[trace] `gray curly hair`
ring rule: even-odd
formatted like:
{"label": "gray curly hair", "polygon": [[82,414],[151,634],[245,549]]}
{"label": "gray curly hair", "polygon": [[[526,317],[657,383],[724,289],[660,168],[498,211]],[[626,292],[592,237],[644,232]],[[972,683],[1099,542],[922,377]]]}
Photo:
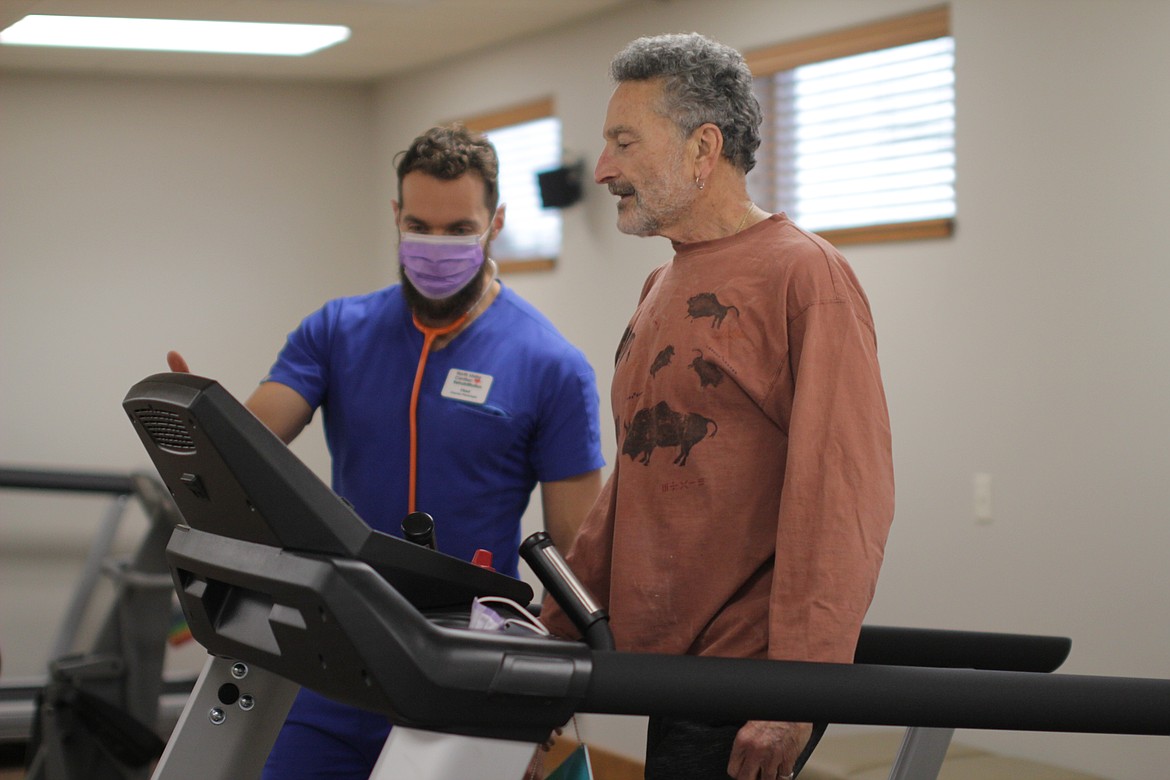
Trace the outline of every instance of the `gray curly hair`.
{"label": "gray curly hair", "polygon": [[685,138],[702,124],[710,123],[719,127],[724,139],[723,155],[745,173],[755,167],[755,152],[761,142],[759,129],[762,119],[761,109],[752,89],[752,75],[741,54],[737,51],[697,33],[642,37],[631,42],[613,60],[610,67],[611,76],[617,83],[664,78],[664,98],[659,112],[675,123]]}

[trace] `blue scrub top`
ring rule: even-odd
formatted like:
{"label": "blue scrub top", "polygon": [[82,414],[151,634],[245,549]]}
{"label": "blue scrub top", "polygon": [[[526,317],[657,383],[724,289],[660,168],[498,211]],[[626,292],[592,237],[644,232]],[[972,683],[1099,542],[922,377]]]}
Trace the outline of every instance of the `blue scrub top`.
{"label": "blue scrub top", "polygon": [[[419,451],[417,509],[435,517],[437,545],[443,552],[468,561],[479,547],[493,551],[495,569],[516,577],[518,568],[519,522],[537,482],[557,481],[602,467],[596,375],[582,353],[570,344],[541,313],[504,285],[499,295],[485,311],[444,348],[429,354],[418,402]],[[330,301],[294,329],[265,381],[280,382],[301,394],[313,409],[322,408],[332,463],[333,486],[374,529],[401,536],[400,525],[408,510],[409,402],[423,341],[398,284],[372,293]]]}

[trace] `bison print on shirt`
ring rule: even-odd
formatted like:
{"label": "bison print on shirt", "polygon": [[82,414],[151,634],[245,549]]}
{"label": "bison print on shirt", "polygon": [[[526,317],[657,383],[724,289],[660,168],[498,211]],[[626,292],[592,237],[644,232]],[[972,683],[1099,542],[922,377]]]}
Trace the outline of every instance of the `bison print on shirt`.
{"label": "bison print on shirt", "polygon": [[632,421],[625,426],[625,438],[622,448],[622,453],[647,466],[653,451],[656,447],[680,447],[679,452],[673,461],[676,465],[685,466],[692,448],[709,436],[714,436],[719,427],[714,421],[696,413],[682,413],[673,411],[666,402],[662,400],[652,408],[645,408],[636,412]]}
{"label": "bison print on shirt", "polygon": [[687,300],[688,312],[687,317],[691,319],[698,319],[704,317],[712,317],[711,328],[720,328],[729,311],[734,310],[738,317],[740,311],[734,306],[726,306],[721,303],[713,292],[704,292],[693,296]]}

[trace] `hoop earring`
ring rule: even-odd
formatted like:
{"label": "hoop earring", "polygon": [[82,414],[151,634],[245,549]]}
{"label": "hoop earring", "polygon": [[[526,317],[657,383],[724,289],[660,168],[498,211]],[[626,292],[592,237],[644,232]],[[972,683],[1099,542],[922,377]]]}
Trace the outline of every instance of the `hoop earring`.
{"label": "hoop earring", "polygon": [[696,175],[695,183],[699,190],[704,190],[705,183],[701,181],[699,177]]}

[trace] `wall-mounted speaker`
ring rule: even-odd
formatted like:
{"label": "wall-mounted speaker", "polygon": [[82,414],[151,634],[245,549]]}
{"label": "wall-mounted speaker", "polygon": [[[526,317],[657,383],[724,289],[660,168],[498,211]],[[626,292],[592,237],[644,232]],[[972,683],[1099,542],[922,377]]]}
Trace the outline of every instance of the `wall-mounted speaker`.
{"label": "wall-mounted speaker", "polygon": [[537,174],[543,208],[564,208],[572,205],[579,201],[582,195],[583,161],[578,163],[543,172]]}

